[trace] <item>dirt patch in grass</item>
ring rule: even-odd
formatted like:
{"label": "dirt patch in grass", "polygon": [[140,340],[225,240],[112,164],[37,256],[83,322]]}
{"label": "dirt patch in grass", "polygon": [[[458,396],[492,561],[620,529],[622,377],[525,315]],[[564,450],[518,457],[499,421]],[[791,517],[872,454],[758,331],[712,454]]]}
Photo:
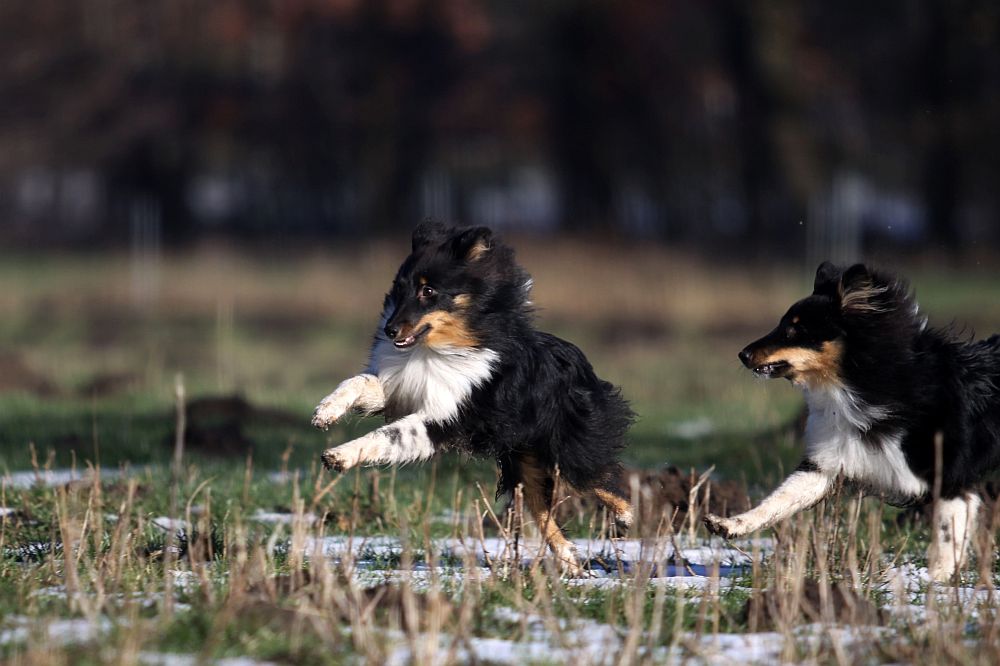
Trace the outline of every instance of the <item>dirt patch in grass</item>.
{"label": "dirt patch in grass", "polygon": [[79,385],[76,389],[76,394],[80,397],[89,398],[93,397],[98,398],[119,395],[135,389],[141,385],[141,381],[137,375],[130,373],[100,373]]}
{"label": "dirt patch in grass", "polygon": [[[721,515],[729,515],[741,512],[751,508],[743,482],[712,479],[699,485],[701,472],[683,472],[674,465],[657,470],[631,469],[626,470],[625,492],[634,507],[637,499],[632,497],[631,490],[638,482],[640,518],[631,529],[638,529],[640,535],[662,534],[663,525],[669,521],[675,530],[684,526],[692,506],[700,513],[707,511]],[[593,496],[571,493],[567,501],[560,502],[557,517],[559,523],[565,525],[575,520],[587,525],[589,517],[603,508]],[[484,523],[484,528],[488,528],[491,521]]]}
{"label": "dirt patch in grass", "polygon": [[10,352],[0,352],[0,393],[17,392],[25,392],[45,397],[51,397],[57,393],[57,386],[47,378],[29,367],[20,355]]}
{"label": "dirt patch in grass", "polygon": [[752,630],[768,630],[790,625],[819,622],[855,625],[880,625],[884,620],[883,613],[874,604],[858,595],[846,585],[838,583],[832,584],[824,591],[819,582],[813,579],[804,579],[802,583],[801,593],[796,594],[794,590],[784,590],[772,587],[753,595],[746,603],[743,610],[743,618]]}
{"label": "dirt patch in grass", "polygon": [[[299,416],[281,410],[256,407],[239,395],[199,397],[186,405],[186,416],[185,445],[188,450],[215,457],[241,457],[254,450],[254,441],[244,432],[247,425],[298,425],[303,422]],[[168,447],[173,448],[176,430],[172,430],[165,443]]]}
{"label": "dirt patch in grass", "polygon": [[638,478],[641,496],[640,504],[641,518],[640,525],[644,531],[651,530],[654,534],[663,515],[672,520],[674,529],[678,529],[686,523],[688,512],[693,508],[700,512],[708,511],[720,515],[729,515],[741,512],[750,508],[745,485],[741,482],[730,480],[709,480],[699,486],[700,473],[682,471],[673,465],[656,471],[632,470],[629,475]]}

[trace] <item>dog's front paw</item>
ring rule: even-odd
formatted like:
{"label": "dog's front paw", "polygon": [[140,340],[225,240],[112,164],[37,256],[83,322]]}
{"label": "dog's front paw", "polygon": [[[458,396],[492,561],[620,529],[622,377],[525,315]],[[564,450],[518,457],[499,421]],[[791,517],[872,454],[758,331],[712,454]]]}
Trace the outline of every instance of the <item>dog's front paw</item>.
{"label": "dog's front paw", "polygon": [[325,430],[330,426],[334,424],[347,413],[353,407],[353,401],[342,395],[338,395],[335,393],[323,399],[315,410],[311,422],[314,427]]}
{"label": "dog's front paw", "polygon": [[738,519],[722,517],[712,514],[707,514],[703,517],[703,521],[709,532],[727,539],[742,535],[744,532]]}
{"label": "dog's front paw", "polygon": [[[941,551],[937,551],[932,547],[930,554],[929,552],[928,573],[933,581],[940,584],[949,584],[960,570],[962,563],[956,560],[954,553],[945,548]],[[945,547],[953,544],[941,544]]]}
{"label": "dog's front paw", "polygon": [[326,469],[337,472],[343,472],[348,470],[357,464],[357,460],[351,460],[349,456],[339,447],[335,447],[326,450],[321,457],[323,463]]}

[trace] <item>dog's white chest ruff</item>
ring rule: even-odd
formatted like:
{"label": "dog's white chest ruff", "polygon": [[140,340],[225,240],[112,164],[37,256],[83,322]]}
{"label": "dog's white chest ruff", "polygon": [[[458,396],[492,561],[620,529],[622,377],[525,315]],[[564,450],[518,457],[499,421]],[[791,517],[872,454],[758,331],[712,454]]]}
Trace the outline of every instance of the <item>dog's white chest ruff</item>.
{"label": "dog's white chest ruff", "polygon": [[876,408],[861,404],[847,391],[840,388],[821,391],[806,391],[809,414],[806,427],[806,457],[827,474],[841,474],[848,479],[867,485],[874,490],[898,497],[919,497],[928,491],[927,484],[913,473],[905,459],[898,435],[884,437],[876,444],[866,443],[861,436],[871,427],[873,421],[885,416]]}
{"label": "dog's white chest ruff", "polygon": [[444,423],[456,417],[461,404],[469,397],[471,391],[489,378],[499,355],[491,349],[432,350],[422,344],[408,351],[399,351],[388,340],[380,340],[375,348],[373,356],[376,371],[385,393],[387,415],[421,414],[429,420]]}

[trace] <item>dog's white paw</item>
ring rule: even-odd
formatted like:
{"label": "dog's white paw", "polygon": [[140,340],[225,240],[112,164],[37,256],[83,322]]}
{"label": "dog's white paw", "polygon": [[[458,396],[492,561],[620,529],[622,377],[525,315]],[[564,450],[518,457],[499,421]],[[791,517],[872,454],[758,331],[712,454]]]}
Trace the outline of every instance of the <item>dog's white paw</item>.
{"label": "dog's white paw", "polygon": [[346,471],[358,464],[357,456],[353,455],[342,447],[333,447],[325,451],[321,457],[324,466],[331,471],[342,472]]}
{"label": "dog's white paw", "polygon": [[[960,569],[963,563],[956,560],[953,554],[949,552],[935,552],[932,547],[930,554],[928,566],[928,574],[933,581],[937,583],[944,584],[951,582],[954,576]],[[943,544],[946,546],[950,544]]]}
{"label": "dog's white paw", "polygon": [[728,518],[719,516],[712,514],[706,514],[703,518],[703,522],[711,533],[728,539],[738,536],[742,536],[746,531],[745,527],[738,518]]}
{"label": "dog's white paw", "polygon": [[355,396],[335,393],[323,399],[316,408],[311,422],[313,426],[325,430],[330,426],[334,424],[352,409],[354,402]]}

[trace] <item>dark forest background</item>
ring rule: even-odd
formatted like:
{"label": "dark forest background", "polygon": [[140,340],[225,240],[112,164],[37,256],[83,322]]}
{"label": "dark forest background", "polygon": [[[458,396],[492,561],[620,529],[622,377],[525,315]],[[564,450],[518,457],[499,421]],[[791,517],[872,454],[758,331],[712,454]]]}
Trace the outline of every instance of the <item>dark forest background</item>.
{"label": "dark forest background", "polygon": [[408,228],[423,216],[519,231],[584,233],[651,238],[674,244],[762,253],[776,248],[845,256],[872,242],[960,255],[966,249],[1000,247],[1000,4],[988,0],[871,2],[696,0],[637,1],[413,0],[148,0],[6,0],[0,4],[0,241],[13,245],[121,246],[149,237],[181,245],[208,235],[335,240]]}

